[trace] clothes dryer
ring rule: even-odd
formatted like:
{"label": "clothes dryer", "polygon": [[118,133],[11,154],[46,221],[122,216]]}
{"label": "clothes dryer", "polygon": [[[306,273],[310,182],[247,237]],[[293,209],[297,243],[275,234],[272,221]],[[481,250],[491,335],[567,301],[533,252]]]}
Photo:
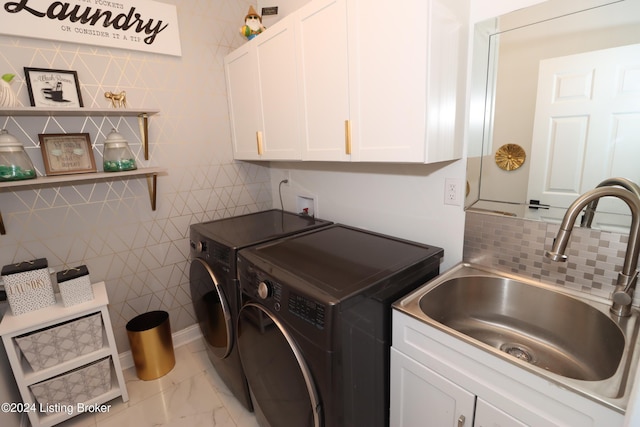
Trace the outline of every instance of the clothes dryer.
{"label": "clothes dryer", "polygon": [[189,275],[191,295],[196,316],[205,341],[208,355],[214,367],[226,385],[234,395],[248,410],[252,410],[252,404],[239,357],[235,340],[235,331],[238,313],[241,306],[241,301],[236,269],[237,250],[279,238],[329,225],[331,222],[274,209],[255,213],[190,225],[191,262]]}
{"label": "clothes dryer", "polygon": [[443,253],[442,249],[342,225],[335,225],[241,250],[238,257],[238,269],[244,304],[238,318],[238,346],[242,363],[252,395],[257,419],[262,427],[380,427],[388,425],[389,409],[389,369],[391,338],[391,303],[437,275]]}

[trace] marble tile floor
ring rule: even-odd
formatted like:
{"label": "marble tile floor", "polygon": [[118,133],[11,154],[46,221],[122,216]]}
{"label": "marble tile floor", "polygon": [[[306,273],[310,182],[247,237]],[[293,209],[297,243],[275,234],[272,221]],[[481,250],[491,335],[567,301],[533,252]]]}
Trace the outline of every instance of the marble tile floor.
{"label": "marble tile floor", "polygon": [[229,391],[217,374],[208,358],[202,340],[196,340],[175,349],[176,365],[168,374],[156,380],[144,381],[138,379],[134,368],[126,369],[124,373],[130,400],[124,404],[120,397],[107,403],[111,405],[109,412],[98,414],[82,414],[57,425],[65,427],[138,427],[165,426],[188,427],[258,427],[255,416],[243,408]]}

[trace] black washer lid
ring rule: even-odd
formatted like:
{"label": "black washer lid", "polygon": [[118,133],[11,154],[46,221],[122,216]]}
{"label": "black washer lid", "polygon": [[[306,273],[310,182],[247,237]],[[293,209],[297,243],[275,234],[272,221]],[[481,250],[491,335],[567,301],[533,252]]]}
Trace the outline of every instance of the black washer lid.
{"label": "black washer lid", "polygon": [[332,222],[275,209],[255,213],[227,218],[198,224],[194,224],[190,227],[202,236],[223,244],[231,248],[240,248],[268,241],[280,237],[284,237],[299,232],[313,229],[332,224]]}
{"label": "black washer lid", "polygon": [[332,226],[269,243],[243,251],[251,261],[256,256],[299,278],[327,294],[340,298],[369,287],[398,273],[412,266],[441,259],[443,255],[443,249],[338,224]]}

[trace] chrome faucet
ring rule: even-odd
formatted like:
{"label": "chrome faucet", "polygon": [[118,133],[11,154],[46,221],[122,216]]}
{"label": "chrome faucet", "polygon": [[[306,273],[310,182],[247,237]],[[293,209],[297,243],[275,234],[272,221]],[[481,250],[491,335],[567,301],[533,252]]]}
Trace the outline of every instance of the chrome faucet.
{"label": "chrome faucet", "polygon": [[[620,186],[632,192],[640,198],[640,186],[634,182],[628,179],[620,177],[612,177],[602,181],[602,182],[598,184],[596,188],[608,186]],[[585,213],[582,218],[580,226],[582,227],[591,228],[592,222],[598,203],[599,199],[595,199],[586,206]]]}
{"label": "chrome faucet", "polygon": [[545,256],[554,261],[566,261],[568,256],[564,255],[570,235],[578,215],[586,205],[603,197],[616,197],[624,201],[630,208],[632,215],[632,220],[627,247],[622,270],[618,275],[616,286],[612,296],[613,303],[610,310],[613,314],[622,317],[629,316],[634,292],[638,276],[638,256],[640,252],[640,198],[632,192],[622,188],[607,186],[603,186],[587,191],[576,199],[566,211],[557,236],[550,251],[545,251]]}

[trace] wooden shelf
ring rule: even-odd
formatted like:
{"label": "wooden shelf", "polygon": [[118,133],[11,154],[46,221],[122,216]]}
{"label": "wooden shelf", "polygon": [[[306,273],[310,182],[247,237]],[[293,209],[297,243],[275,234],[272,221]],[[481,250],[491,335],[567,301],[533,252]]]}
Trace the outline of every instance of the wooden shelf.
{"label": "wooden shelf", "polygon": [[[113,180],[120,178],[130,179],[143,176],[147,176],[150,200],[152,210],[156,211],[157,183],[157,175],[166,173],[166,169],[158,167],[150,167],[148,168],[140,168],[132,171],[114,172],[104,172],[77,174],[50,176],[38,177],[34,179],[15,181],[0,182],[0,190],[5,188],[10,189],[19,189],[23,187],[48,187],[65,184],[85,182]],[[7,234],[0,211],[0,235]]]}
{"label": "wooden shelf", "polygon": [[131,171],[113,172],[102,172],[48,176],[39,176],[34,179],[29,179],[25,180],[0,182],[0,188],[7,188],[31,186],[51,186],[58,184],[87,181],[110,180],[123,177],[128,178],[161,173],[167,171],[159,167],[150,167],[148,168],[140,168]]}
{"label": "wooden shelf", "polygon": [[[149,161],[148,128],[148,120],[149,116],[159,113],[159,110],[152,109],[108,108],[53,108],[31,107],[14,107],[10,108],[0,107],[0,116],[47,117],[85,117],[98,116],[121,117],[137,117],[144,154],[144,159]],[[167,171],[164,169],[151,167],[139,169],[132,171],[107,173],[103,172],[82,174],[38,177],[34,179],[5,182],[0,182],[0,191],[4,188],[8,188],[54,186],[69,183],[111,180],[119,178],[132,178],[142,176],[147,176],[150,199],[152,210],[156,211],[156,197],[157,175]],[[0,235],[7,234],[0,211]]]}
{"label": "wooden shelf", "polygon": [[126,116],[130,117],[145,114],[149,116],[159,113],[159,110],[149,109],[138,109],[124,108],[120,109],[110,108],[52,108],[30,107],[0,107],[0,116],[31,116],[35,117],[40,116]]}
{"label": "wooden shelf", "polygon": [[148,139],[148,117],[159,113],[159,110],[151,109],[134,109],[124,108],[120,109],[114,108],[51,108],[29,107],[14,107],[12,108],[0,107],[0,116],[4,116],[53,117],[83,117],[98,116],[121,117],[138,117],[142,145],[143,147],[145,160],[149,160]]}

